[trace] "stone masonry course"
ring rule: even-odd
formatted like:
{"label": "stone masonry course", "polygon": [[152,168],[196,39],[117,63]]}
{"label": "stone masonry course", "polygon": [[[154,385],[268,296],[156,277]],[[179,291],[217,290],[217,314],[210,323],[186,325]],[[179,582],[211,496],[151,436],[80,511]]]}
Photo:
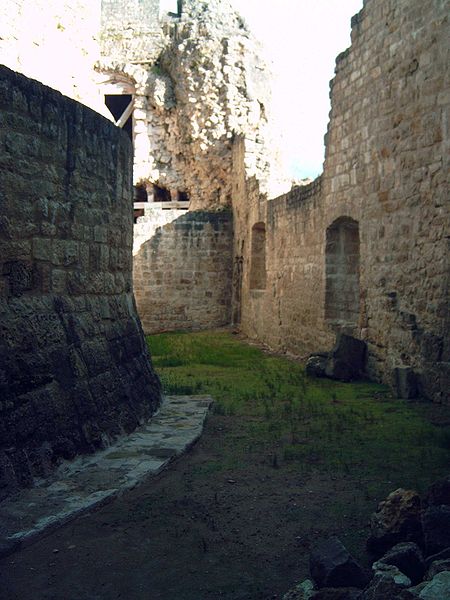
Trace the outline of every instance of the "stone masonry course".
{"label": "stone masonry course", "polygon": [[60,460],[103,447],[112,439],[133,429],[151,415],[159,404],[160,384],[152,369],[132,293],[132,148],[126,136],[103,117],[35,81],[0,66],[0,414],[0,498],[21,486],[31,485],[34,479],[46,476]]}

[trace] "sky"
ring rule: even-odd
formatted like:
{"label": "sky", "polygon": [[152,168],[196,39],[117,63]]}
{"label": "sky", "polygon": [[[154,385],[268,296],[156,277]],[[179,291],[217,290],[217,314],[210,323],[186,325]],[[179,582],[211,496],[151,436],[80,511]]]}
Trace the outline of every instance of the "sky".
{"label": "sky", "polygon": [[362,8],[363,0],[230,0],[245,19],[255,37],[264,45],[267,55],[273,63],[274,80],[272,90],[275,116],[282,135],[286,162],[290,175],[297,178],[314,177],[321,173],[324,156],[323,138],[326,132],[330,107],[329,100],[329,82],[333,76],[336,56],[350,45],[350,18]]}

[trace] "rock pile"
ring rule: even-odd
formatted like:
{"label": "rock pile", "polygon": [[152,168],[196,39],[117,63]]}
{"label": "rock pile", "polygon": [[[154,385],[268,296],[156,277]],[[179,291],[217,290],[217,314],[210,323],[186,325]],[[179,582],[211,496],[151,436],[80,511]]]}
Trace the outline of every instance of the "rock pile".
{"label": "rock pile", "polygon": [[310,555],[310,568],[311,578],[297,585],[284,596],[284,600],[450,600],[450,475],[432,484],[423,499],[413,490],[396,489],[379,505],[370,522],[371,533],[367,543],[368,551],[374,559],[371,572],[366,571],[350,554],[336,537],[332,537],[317,544]]}

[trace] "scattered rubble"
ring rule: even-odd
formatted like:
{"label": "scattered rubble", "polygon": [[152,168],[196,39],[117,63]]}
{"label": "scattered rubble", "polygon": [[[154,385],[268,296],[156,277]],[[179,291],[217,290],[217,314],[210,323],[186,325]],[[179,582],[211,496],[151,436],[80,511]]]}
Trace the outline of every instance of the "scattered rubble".
{"label": "scattered rubble", "polygon": [[448,499],[450,476],[433,483],[422,500],[417,492],[400,488],[394,491],[379,505],[370,522],[371,532],[367,545],[368,550],[376,560],[372,563],[372,575],[367,574],[336,536],[319,542],[310,554],[310,568],[311,578],[300,583],[285,594],[282,600],[450,600],[450,509]]}

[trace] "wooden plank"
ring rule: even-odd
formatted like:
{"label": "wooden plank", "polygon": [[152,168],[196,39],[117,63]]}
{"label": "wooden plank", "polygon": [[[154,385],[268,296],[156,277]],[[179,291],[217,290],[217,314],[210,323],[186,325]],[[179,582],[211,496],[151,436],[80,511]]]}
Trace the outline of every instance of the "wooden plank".
{"label": "wooden plank", "polygon": [[179,209],[181,210],[189,208],[189,201],[160,202],[144,202],[134,202],[134,209],[138,210],[147,208],[160,209]]}

